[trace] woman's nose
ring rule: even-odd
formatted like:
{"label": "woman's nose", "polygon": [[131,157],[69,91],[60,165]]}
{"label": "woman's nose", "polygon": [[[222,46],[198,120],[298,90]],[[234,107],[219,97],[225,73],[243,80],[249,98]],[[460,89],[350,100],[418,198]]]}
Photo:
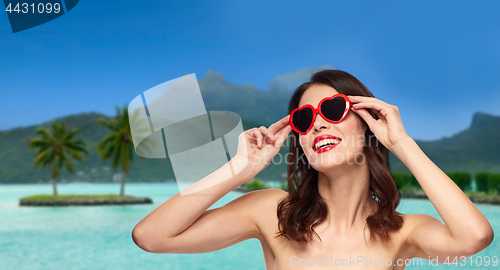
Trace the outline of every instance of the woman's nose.
{"label": "woman's nose", "polygon": [[331,127],[331,123],[327,122],[320,114],[317,114],[314,122],[313,127],[314,131],[318,132],[322,130],[323,129],[328,129]]}

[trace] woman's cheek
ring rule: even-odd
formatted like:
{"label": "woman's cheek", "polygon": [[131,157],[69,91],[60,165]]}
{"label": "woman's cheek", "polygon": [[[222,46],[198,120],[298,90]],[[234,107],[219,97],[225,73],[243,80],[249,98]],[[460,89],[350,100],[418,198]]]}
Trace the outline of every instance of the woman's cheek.
{"label": "woman's cheek", "polygon": [[348,160],[348,164],[357,164],[359,165],[365,161],[364,153],[363,152],[365,143],[364,136],[360,135],[350,141],[349,145],[346,145],[346,159]]}
{"label": "woman's cheek", "polygon": [[308,145],[313,143],[309,143],[309,141],[307,137],[308,136],[303,135],[299,135],[299,141],[302,148],[305,153],[308,153],[309,152],[309,148]]}

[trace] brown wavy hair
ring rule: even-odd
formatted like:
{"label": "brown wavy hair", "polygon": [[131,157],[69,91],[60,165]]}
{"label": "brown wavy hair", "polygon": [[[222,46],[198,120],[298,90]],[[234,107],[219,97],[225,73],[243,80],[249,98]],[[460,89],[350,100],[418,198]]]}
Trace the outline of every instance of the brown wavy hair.
{"label": "brown wavy hair", "polygon": [[[318,190],[318,172],[310,166],[301,147],[298,143],[293,143],[299,141],[299,134],[292,130],[292,135],[288,163],[288,195],[278,205],[277,211],[279,232],[276,237],[283,237],[301,243],[306,243],[314,235],[321,239],[314,230],[315,226],[326,220],[328,213],[328,208]],[[403,219],[395,210],[400,202],[400,193],[390,173],[387,147],[380,144],[367,125],[365,136],[365,145],[363,150],[370,172],[370,181],[369,193],[379,206],[377,212],[366,219],[367,225],[370,231],[370,240],[375,236],[379,236],[384,242],[390,239],[390,233],[399,231],[403,224]],[[310,81],[299,86],[295,91],[290,100],[288,110],[288,115],[298,106],[303,93],[313,85],[320,84],[330,86],[342,94],[373,97],[372,93],[355,77],[346,72],[338,70],[324,70],[316,73],[312,76]],[[376,115],[368,109],[373,118],[379,119]]]}

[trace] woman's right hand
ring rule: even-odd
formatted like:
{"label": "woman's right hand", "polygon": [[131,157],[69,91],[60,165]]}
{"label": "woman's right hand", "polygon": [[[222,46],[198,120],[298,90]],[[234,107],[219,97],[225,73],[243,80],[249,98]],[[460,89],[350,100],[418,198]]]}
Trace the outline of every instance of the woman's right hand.
{"label": "woman's right hand", "polygon": [[277,122],[273,124],[268,128],[264,127],[250,129],[242,133],[239,137],[239,143],[238,145],[237,156],[244,158],[248,162],[244,170],[249,170],[255,175],[267,167],[272,160],[280,150],[284,142],[287,138],[291,128],[289,124],[289,114]]}

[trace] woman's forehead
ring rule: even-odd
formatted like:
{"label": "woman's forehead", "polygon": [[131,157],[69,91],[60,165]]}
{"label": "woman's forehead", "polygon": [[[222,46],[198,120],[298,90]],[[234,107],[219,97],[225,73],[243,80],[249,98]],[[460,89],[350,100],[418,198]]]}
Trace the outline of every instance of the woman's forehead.
{"label": "woman's forehead", "polygon": [[313,85],[306,90],[302,96],[298,107],[300,107],[306,104],[310,104],[316,107],[323,98],[332,96],[339,93],[333,87],[321,84],[316,84],[318,85]]}

